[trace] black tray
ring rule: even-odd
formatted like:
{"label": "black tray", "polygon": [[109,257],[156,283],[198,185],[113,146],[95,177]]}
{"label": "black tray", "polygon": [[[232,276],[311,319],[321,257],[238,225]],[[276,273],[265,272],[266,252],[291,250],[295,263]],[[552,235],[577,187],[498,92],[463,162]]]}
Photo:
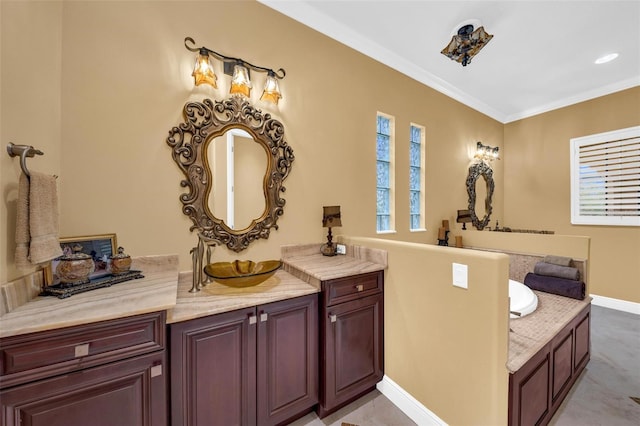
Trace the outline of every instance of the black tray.
{"label": "black tray", "polygon": [[142,271],[136,270],[131,270],[128,272],[123,274],[113,275],[114,274],[108,275],[91,280],[89,283],[72,285],[66,284],[58,284],[45,287],[40,295],[45,296],[55,296],[61,299],[69,297],[76,294],[101,288],[108,287],[115,284],[135,279],[143,278]]}

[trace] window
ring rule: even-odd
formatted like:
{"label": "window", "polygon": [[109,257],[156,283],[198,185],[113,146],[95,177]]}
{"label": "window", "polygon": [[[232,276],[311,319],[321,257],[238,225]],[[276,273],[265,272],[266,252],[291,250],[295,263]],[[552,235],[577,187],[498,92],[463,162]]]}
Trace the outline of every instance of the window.
{"label": "window", "polygon": [[377,219],[377,232],[391,232],[394,228],[394,219],[393,215],[394,207],[393,203],[394,175],[393,165],[394,127],[394,122],[393,117],[378,112],[377,119],[377,139],[376,143],[377,161],[377,207],[376,211]]}
{"label": "window", "polygon": [[571,139],[571,224],[634,226],[640,226],[640,126],[620,130]]}
{"label": "window", "polygon": [[424,170],[423,166],[425,157],[424,152],[424,127],[412,123],[410,127],[409,160],[409,171],[410,221],[410,230],[424,230]]}

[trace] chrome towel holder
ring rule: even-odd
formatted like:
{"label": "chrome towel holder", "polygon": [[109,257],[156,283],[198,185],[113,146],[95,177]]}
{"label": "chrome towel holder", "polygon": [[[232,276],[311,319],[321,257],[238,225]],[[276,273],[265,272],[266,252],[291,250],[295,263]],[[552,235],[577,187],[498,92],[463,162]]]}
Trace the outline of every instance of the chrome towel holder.
{"label": "chrome towel holder", "polygon": [[17,145],[10,142],[7,146],[7,151],[10,157],[20,156],[20,165],[23,172],[27,177],[30,177],[30,173],[26,165],[26,157],[33,157],[36,155],[45,155],[41,150],[36,149],[32,146],[24,145]]}

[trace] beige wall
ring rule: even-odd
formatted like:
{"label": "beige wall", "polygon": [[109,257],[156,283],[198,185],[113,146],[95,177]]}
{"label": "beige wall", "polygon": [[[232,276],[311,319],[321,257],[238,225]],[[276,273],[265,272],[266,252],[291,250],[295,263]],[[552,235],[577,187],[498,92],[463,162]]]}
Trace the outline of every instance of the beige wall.
{"label": "beige wall", "polygon": [[[256,2],[226,2],[73,2],[28,4],[3,2],[3,66],[16,77],[3,79],[3,103],[22,107],[15,115],[26,114],[28,101],[40,96],[39,86],[21,79],[24,61],[6,61],[13,56],[26,56],[38,47],[46,45],[47,67],[60,63],[62,68],[47,84],[57,97],[40,101],[39,113],[61,117],[57,125],[46,123],[45,135],[55,134],[55,145],[44,147],[49,161],[56,157],[61,196],[61,237],[114,232],[130,255],[178,253],[182,269],[190,269],[189,249],[196,244],[196,236],[189,232],[190,220],[180,212],[181,174],[165,141],[170,128],[182,121],[182,107],[187,100],[226,97],[230,78],[220,74],[218,91],[207,86],[194,87],[190,75],[195,56],[182,45],[185,36],[192,36],[198,44],[261,65],[286,68],[287,76],[280,84],[284,97],[278,107],[256,101],[257,106],[285,123],[286,138],[296,154],[293,169],[285,183],[285,212],[269,239],[257,241],[239,255],[220,248],[213,253],[216,260],[278,258],[280,245],[324,240],[326,230],[321,227],[322,205],[342,205],[342,233],[375,237],[375,119],[377,110],[396,116],[396,217],[397,233],[384,238],[420,242],[435,242],[441,219],[454,220],[455,210],[467,206],[467,197],[464,184],[471,151],[477,140],[502,147],[503,125]],[[409,126],[411,122],[426,126],[426,232],[409,232],[408,157]],[[9,229],[16,213],[11,201],[19,173],[16,162],[2,156],[5,202],[2,207]],[[12,279],[20,274],[12,269],[13,246],[8,238],[2,259],[3,279]],[[23,138],[42,146],[44,138],[32,136],[21,126],[3,130],[4,140]],[[502,188],[498,184],[494,212],[502,217]],[[32,14],[46,21],[37,27],[26,22]],[[495,180],[501,183],[502,163],[497,164]],[[23,26],[4,24],[24,16]],[[41,160],[30,163],[45,171],[48,166]],[[27,26],[35,39],[21,39]],[[261,93],[259,80],[252,96],[255,101]],[[16,89],[5,92],[4,84]],[[47,15],[48,8],[58,11]]]}
{"label": "beige wall", "polygon": [[[388,250],[388,268],[385,274],[385,374],[449,425],[507,425],[508,375],[506,367],[508,347],[508,281],[509,259],[505,254],[420,244],[341,236],[341,242]],[[452,262],[468,265],[468,290],[452,286]]]}
{"label": "beige wall", "polygon": [[640,125],[640,87],[634,88],[505,125],[504,170],[504,220],[500,219],[502,225],[518,228],[550,229],[560,234],[589,236],[591,240],[590,273],[590,293],[598,295],[640,303],[640,227],[570,225],[570,202],[569,139],[612,130]]}
{"label": "beige wall", "polygon": [[16,271],[14,261],[17,188],[18,178],[21,172],[19,159],[7,156],[6,145],[10,142],[16,144],[31,145],[43,151],[44,155],[28,159],[27,167],[32,170],[63,176],[61,165],[61,81],[62,4],[57,2],[2,2],[0,4],[1,39],[0,82],[0,186],[2,197],[0,205],[0,283],[25,274],[30,271]]}

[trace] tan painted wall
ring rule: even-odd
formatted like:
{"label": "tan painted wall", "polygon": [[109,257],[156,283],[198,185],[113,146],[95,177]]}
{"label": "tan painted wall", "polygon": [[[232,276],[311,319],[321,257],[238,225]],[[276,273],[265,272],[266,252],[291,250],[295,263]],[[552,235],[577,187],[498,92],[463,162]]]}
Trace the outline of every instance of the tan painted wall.
{"label": "tan painted wall", "polygon": [[504,221],[499,215],[501,225],[517,228],[538,229],[548,229],[560,234],[589,236],[591,240],[590,261],[590,292],[593,294],[640,303],[640,227],[596,226],[570,225],[570,202],[569,139],[577,137],[640,125],[640,87],[631,89],[505,125],[504,172]]}
{"label": "tan painted wall", "polygon": [[[60,85],[62,68],[61,61],[62,25],[62,4],[57,2],[9,2],[1,1],[0,6],[1,59],[0,64],[0,186],[2,197],[0,205],[0,283],[19,277],[36,269],[17,271],[14,264],[16,209],[18,178],[21,172],[19,159],[7,156],[6,145],[10,143],[34,146],[44,152],[44,156],[29,158],[27,162],[28,169],[62,176],[61,161],[61,94]],[[57,190],[62,191],[60,184]]]}
{"label": "tan painted wall", "polygon": [[[278,107],[255,103],[285,123],[286,137],[296,157],[291,174],[285,182],[285,212],[269,239],[255,242],[240,255],[218,248],[213,255],[216,260],[278,258],[280,245],[324,240],[326,230],[321,227],[322,205],[342,205],[342,232],[375,237],[375,118],[377,110],[396,116],[397,190],[397,232],[384,238],[420,242],[435,242],[441,219],[454,220],[455,209],[466,207],[467,197],[464,185],[470,153],[477,140],[502,147],[503,125],[256,2],[239,2],[62,2],[52,6],[3,3],[3,68],[16,77],[2,82],[15,90],[2,92],[3,104],[27,103],[40,95],[38,88],[18,77],[25,61],[5,61],[14,56],[26,57],[42,45],[63,69],[48,83],[56,99],[44,99],[38,112],[58,114],[62,122],[42,125],[43,133],[57,135],[54,147],[43,146],[50,158],[58,158],[61,193],[61,237],[117,232],[118,242],[132,255],[179,253],[182,270],[191,268],[189,252],[197,237],[188,230],[192,222],[180,212],[181,174],[165,141],[170,128],[182,121],[182,107],[187,100],[226,97],[230,78],[219,73],[219,91],[206,86],[194,87],[191,75],[194,55],[183,47],[185,35],[215,50],[264,66],[285,68],[288,76],[280,83],[284,96]],[[426,232],[409,232],[408,157],[409,126],[411,122],[426,126]],[[2,156],[5,202],[1,207],[10,229],[15,215],[10,189],[15,187],[19,173],[16,162]],[[8,22],[22,15],[42,15],[51,6],[59,12],[42,25],[26,24],[35,39],[19,39],[25,32]],[[12,269],[13,245],[7,240],[2,258],[3,280],[20,275]],[[31,137],[20,125],[2,132],[7,138],[24,138],[42,143],[42,137]],[[502,191],[497,184],[495,213],[502,216]],[[63,40],[49,40],[52,25]],[[498,164],[494,178],[500,183],[503,165]],[[252,99],[259,98],[261,82],[257,80]],[[47,170],[41,160],[33,166]]]}
{"label": "tan painted wall", "polygon": [[[508,346],[508,281],[509,259],[505,254],[430,245],[341,236],[340,240],[346,243],[388,250],[388,268],[385,274],[385,374],[449,425],[507,425],[508,373],[506,369]],[[467,264],[469,288],[465,290],[452,285],[452,262]]]}

